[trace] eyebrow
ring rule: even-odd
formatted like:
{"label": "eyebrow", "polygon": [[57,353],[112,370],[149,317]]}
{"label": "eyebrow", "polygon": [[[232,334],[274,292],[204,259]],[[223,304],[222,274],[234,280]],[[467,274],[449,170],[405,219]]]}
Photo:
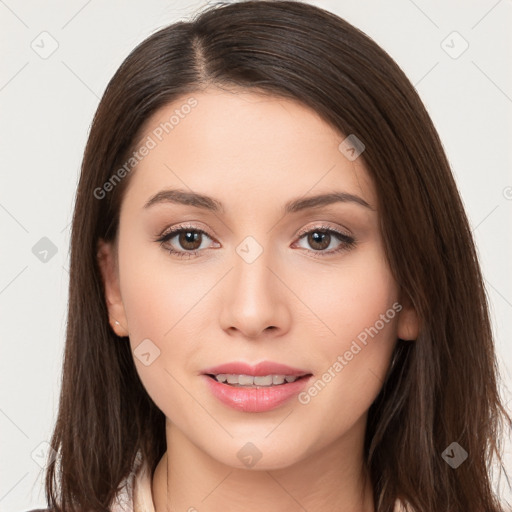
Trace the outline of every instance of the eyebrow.
{"label": "eyebrow", "polygon": [[[154,195],[145,203],[144,208],[148,208],[156,204],[163,203],[170,203],[191,206],[218,213],[224,213],[225,211],[221,202],[209,196],[193,192],[177,189],[167,189],[158,192]],[[356,195],[344,192],[333,192],[312,196],[298,198],[288,202],[284,205],[284,213],[294,213],[308,209],[318,208],[339,202],[345,203],[350,202],[372,210],[375,210],[367,201]]]}

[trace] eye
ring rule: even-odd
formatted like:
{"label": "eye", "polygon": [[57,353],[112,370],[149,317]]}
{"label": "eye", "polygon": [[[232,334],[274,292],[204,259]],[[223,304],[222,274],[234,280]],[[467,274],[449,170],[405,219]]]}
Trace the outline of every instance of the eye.
{"label": "eye", "polygon": [[[208,234],[204,231],[191,226],[185,226],[181,225],[175,227],[161,235],[156,241],[159,242],[169,252],[179,257],[189,258],[197,255],[198,251],[205,248],[202,247],[203,237],[210,238]],[[172,242],[176,237],[176,241]],[[178,249],[175,248],[177,244]]]}
{"label": "eye", "polygon": [[[313,250],[309,252],[318,253],[315,255],[322,257],[348,250],[355,246],[356,241],[353,236],[348,235],[328,226],[320,226],[304,231],[298,233],[299,241],[305,240]],[[334,241],[335,244],[337,240],[338,245],[328,250],[324,250],[331,246]]]}
{"label": "eye", "polygon": [[[205,249],[203,243],[205,238],[213,240],[205,231],[192,226],[178,225],[160,235],[156,240],[162,246],[171,254],[181,258],[191,258],[197,256],[199,252]],[[355,246],[356,242],[355,238],[331,227],[322,225],[298,233],[299,242],[305,239],[312,249],[305,248],[308,252],[315,253],[316,256],[324,257],[348,250]],[[329,250],[324,250],[330,247],[334,243],[336,247]]]}

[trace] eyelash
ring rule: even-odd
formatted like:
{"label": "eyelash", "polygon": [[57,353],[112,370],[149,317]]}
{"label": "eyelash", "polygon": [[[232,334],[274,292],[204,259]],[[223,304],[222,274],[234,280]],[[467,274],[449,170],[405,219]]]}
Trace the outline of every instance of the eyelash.
{"label": "eyelash", "polygon": [[[356,244],[356,239],[329,226],[321,225],[299,232],[296,236],[300,240],[310,233],[319,232],[323,234],[333,234],[342,244],[336,249],[328,251],[320,251],[308,250],[322,257],[327,257],[353,248]],[[190,232],[199,233],[213,239],[207,232],[190,225],[179,225],[159,236],[155,241],[159,243],[167,252],[180,258],[190,258],[195,256],[203,250],[187,251],[178,251],[172,248],[163,246],[177,235],[186,232]]]}

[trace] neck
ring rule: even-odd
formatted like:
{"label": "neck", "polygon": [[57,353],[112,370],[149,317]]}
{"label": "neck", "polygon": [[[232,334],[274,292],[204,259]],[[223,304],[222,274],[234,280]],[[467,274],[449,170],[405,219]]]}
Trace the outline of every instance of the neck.
{"label": "neck", "polygon": [[357,439],[349,434],[345,437],[286,468],[266,470],[242,469],[225,465],[214,459],[196,446],[174,426],[168,422],[166,430],[168,450],[161,459],[154,473],[152,487],[155,512],[185,511],[220,512],[275,510],[286,512],[305,510],[312,512],[335,510],[342,512],[374,512],[373,494],[371,482],[363,463],[363,439],[361,435],[364,429],[357,428],[353,429]]}

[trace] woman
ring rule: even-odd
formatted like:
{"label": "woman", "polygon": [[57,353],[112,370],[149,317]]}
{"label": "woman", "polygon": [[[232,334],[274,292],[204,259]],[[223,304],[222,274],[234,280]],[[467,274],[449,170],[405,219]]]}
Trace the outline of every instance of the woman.
{"label": "woman", "polygon": [[178,22],[152,35],[132,52],[112,79],[97,110],[83,160],[72,229],[68,327],[59,414],[51,444],[59,456],[48,464],[46,487],[48,503],[53,511],[111,510],[162,511],[300,510],[458,512],[504,510],[491,489],[490,462],[498,453],[500,427],[511,421],[499,398],[495,357],[485,292],[468,221],[438,135],[416,91],[393,60],[366,35],[331,13],[303,3],[250,1],[208,9],[190,22]]}

